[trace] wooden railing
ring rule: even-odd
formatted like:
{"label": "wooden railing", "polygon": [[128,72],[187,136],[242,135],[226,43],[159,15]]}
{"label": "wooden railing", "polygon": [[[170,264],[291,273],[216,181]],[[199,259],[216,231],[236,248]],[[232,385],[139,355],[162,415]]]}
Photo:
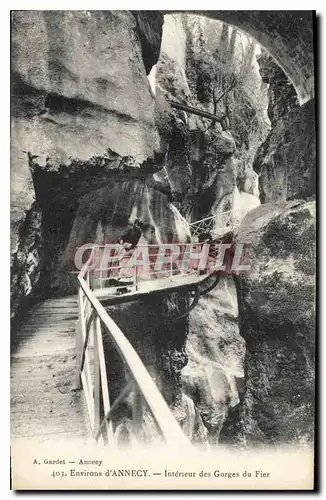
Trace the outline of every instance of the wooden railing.
{"label": "wooden railing", "polygon": [[[93,257],[96,261],[91,263],[92,271],[87,273],[87,280],[88,284],[93,290],[98,289],[107,288],[105,283],[114,278],[123,280],[123,278],[130,279],[130,286],[137,290],[141,281],[148,281],[160,279],[165,279],[170,282],[177,280],[179,276],[186,274],[191,274],[195,276],[199,275],[199,270],[194,267],[186,268],[183,263],[183,258],[176,260],[172,251],[167,258],[168,262],[163,264],[159,270],[155,269],[157,253],[160,249],[168,248],[171,249],[171,244],[150,244],[146,245],[137,245],[130,253],[126,252],[124,256],[118,260],[103,268],[102,260],[105,249],[105,245],[97,245],[93,253]],[[132,254],[136,251],[141,253],[144,249],[148,252],[155,251],[149,256],[153,260],[146,265],[140,264],[129,266],[125,263],[130,259]],[[198,253],[204,244],[197,244],[192,243],[188,244],[180,244],[183,253],[181,257],[196,246]]]}
{"label": "wooden railing", "polygon": [[[219,237],[217,236],[222,235],[228,230],[232,229],[231,219],[232,213],[232,209],[221,213],[219,217],[217,215],[211,216],[195,222],[189,224],[192,236],[194,237],[200,235],[201,233],[208,232],[214,237]],[[217,220],[219,222],[219,226],[215,225]]]}
{"label": "wooden railing", "polygon": [[[96,440],[102,439],[104,443],[115,444],[114,431],[112,421],[113,415],[121,402],[128,396],[132,395],[132,417],[133,439],[140,435],[139,431],[142,425],[144,411],[147,406],[155,422],[160,435],[168,445],[190,447],[190,443],[182,431],[157,387],[132,345],[96,298],[89,286],[89,266],[93,257],[92,253],[90,257],[77,277],[79,288],[78,296],[79,304],[79,318],[76,335],[77,367],[76,389],[83,388],[91,427],[93,435]],[[107,375],[106,364],[106,354],[103,342],[103,335],[107,335],[129,373],[129,381],[116,399],[112,402],[110,396],[110,382]]]}

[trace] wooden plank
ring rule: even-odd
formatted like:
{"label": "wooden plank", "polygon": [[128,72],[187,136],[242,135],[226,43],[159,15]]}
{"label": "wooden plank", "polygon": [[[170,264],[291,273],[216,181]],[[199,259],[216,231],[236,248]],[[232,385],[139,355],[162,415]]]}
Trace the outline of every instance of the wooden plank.
{"label": "wooden plank", "polygon": [[[10,356],[13,359],[25,359],[36,358],[34,359],[47,357],[50,355],[56,354],[52,348],[51,349],[43,350],[43,352],[39,352],[39,350],[36,346],[34,349],[25,349],[21,351],[16,352]],[[61,354],[64,355],[71,353],[75,353],[75,349],[74,346],[72,347],[62,347],[60,350]],[[57,353],[58,349],[56,349]]]}
{"label": "wooden plank", "polygon": [[[51,309],[47,300],[45,308],[43,304],[38,304],[37,323],[35,309],[30,310],[25,318],[22,327],[13,333],[18,342],[17,348],[11,357],[11,438],[43,436],[45,440],[48,436],[89,436],[90,430],[83,393],[72,390],[75,374],[76,357],[73,333],[65,331],[67,323],[70,330],[75,321],[60,321],[60,314],[54,314],[51,319]],[[51,300],[51,303],[61,307],[67,300]],[[74,296],[74,316],[77,311],[77,303]],[[53,327],[47,326],[53,323]],[[42,310],[44,315],[42,319]]]}
{"label": "wooden plank", "polygon": [[[33,318],[33,320],[29,321],[28,320],[28,324],[23,325],[20,331],[24,331],[27,326],[28,329],[35,328],[35,329],[39,327],[39,328],[43,327],[56,328],[58,331],[58,323],[60,322],[64,328],[69,328],[78,318],[77,314],[76,313],[75,315],[68,318],[63,317],[65,316],[52,317],[46,320],[44,318],[38,319]],[[60,326],[59,331],[61,327],[61,326]]]}

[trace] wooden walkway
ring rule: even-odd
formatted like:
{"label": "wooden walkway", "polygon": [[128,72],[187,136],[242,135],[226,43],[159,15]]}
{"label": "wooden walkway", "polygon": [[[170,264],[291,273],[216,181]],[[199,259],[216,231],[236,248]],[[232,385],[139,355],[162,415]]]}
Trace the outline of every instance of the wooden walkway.
{"label": "wooden walkway", "polygon": [[62,298],[47,300],[33,307],[28,314],[19,330],[13,333],[13,351],[11,357],[11,435],[12,439],[33,437],[43,440],[58,438],[85,436],[90,435],[90,429],[83,391],[71,391],[75,378],[76,368],[75,327],[78,315],[77,296],[70,296]]}
{"label": "wooden walkway", "polygon": [[95,289],[94,292],[95,297],[103,303],[107,305],[111,305],[133,301],[150,295],[161,294],[164,292],[168,293],[184,291],[193,289],[207,279],[208,274],[200,275],[196,273],[191,273],[189,274],[184,274],[176,275],[171,279],[167,277],[150,280],[139,281],[136,290],[134,285],[126,286],[129,291],[121,295],[117,295],[114,287],[110,288]]}

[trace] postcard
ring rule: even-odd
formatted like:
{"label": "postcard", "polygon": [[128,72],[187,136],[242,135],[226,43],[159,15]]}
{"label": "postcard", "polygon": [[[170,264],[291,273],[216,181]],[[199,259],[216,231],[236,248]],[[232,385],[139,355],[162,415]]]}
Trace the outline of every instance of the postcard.
{"label": "postcard", "polygon": [[272,11],[19,10],[11,12],[11,488],[17,490],[314,490],[315,486],[315,369],[316,156],[314,61],[317,14],[313,11]]}

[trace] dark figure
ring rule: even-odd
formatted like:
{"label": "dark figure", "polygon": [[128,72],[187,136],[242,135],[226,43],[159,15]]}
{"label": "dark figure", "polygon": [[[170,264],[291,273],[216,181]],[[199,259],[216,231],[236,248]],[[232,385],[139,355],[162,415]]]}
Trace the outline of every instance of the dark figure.
{"label": "dark figure", "polygon": [[198,238],[198,242],[201,243],[212,243],[213,241],[212,237],[209,231],[207,231],[199,234]]}
{"label": "dark figure", "polygon": [[133,224],[120,239],[120,244],[125,246],[125,247],[129,249],[133,249],[137,244],[141,236],[142,232],[143,223],[141,219],[136,218]]}
{"label": "dark figure", "polygon": [[149,244],[155,244],[156,242],[156,233],[155,228],[152,224],[148,223],[142,225],[142,234]]}

